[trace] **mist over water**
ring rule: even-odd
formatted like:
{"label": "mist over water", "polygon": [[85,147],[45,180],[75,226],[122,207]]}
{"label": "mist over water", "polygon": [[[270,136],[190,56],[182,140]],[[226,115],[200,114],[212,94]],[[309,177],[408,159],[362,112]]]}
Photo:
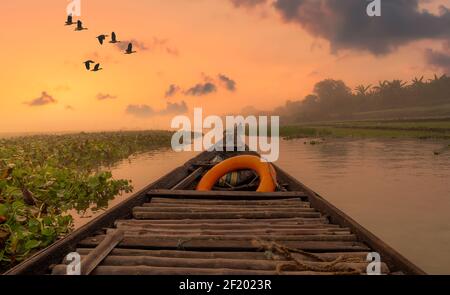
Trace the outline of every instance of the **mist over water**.
{"label": "mist over water", "polygon": [[[328,140],[321,144],[311,145],[308,140],[299,139],[288,141],[281,141],[279,160],[276,164],[325,198],[427,272],[437,274],[450,274],[450,150],[446,141],[395,140]],[[135,191],[139,190],[185,162],[198,153],[192,152],[175,153],[170,150],[164,150],[141,155],[119,163],[113,170],[114,178],[132,179]],[[110,209],[131,195],[127,194],[116,198],[110,205]],[[76,218],[76,226],[81,226],[92,218]],[[435,150],[441,154],[435,155]]]}

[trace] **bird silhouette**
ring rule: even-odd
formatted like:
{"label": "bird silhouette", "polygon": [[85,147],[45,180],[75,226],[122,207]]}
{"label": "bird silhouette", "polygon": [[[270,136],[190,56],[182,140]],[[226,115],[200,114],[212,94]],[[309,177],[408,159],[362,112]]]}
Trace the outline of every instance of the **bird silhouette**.
{"label": "bird silhouette", "polygon": [[133,51],[133,44],[131,43],[129,43],[127,48],[125,52],[125,54],[129,54],[136,53],[136,51]]}
{"label": "bird silhouette", "polygon": [[92,63],[96,63],[95,62],[91,60],[88,60],[84,62],[85,66],[87,70],[90,70],[90,67]]}
{"label": "bird silhouette", "polygon": [[69,15],[68,15],[65,25],[68,26],[75,24],[73,21],[73,18],[71,14]]}
{"label": "bird silhouette", "polygon": [[100,44],[103,45],[104,41],[108,35],[103,34],[98,36],[97,37],[97,38]]}
{"label": "bird silhouette", "polygon": [[87,30],[87,28],[84,28],[82,22],[83,21],[78,20],[77,23],[77,28],[74,30],[78,31]]}
{"label": "bird silhouette", "polygon": [[100,65],[101,64],[97,63],[94,68],[94,69],[91,70],[95,72],[102,70],[102,68],[100,68]]}
{"label": "bird silhouette", "polygon": [[116,44],[114,43],[118,43],[121,42],[117,40],[117,37],[115,32],[112,32],[111,37],[111,41],[108,43]]}

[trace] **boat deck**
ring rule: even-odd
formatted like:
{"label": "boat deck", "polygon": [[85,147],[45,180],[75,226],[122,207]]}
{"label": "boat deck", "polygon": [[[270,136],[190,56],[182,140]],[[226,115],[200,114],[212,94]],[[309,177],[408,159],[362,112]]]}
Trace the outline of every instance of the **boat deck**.
{"label": "boat deck", "polygon": [[[367,267],[367,254],[372,251],[366,244],[360,241],[351,229],[330,223],[329,219],[310,205],[307,194],[300,192],[257,193],[251,192],[209,192],[154,190],[148,192],[144,203],[133,208],[131,219],[116,220],[113,227],[107,228],[79,242],[76,251],[82,258],[82,273],[96,275],[223,275],[324,274],[365,274]],[[66,274],[67,266],[63,260],[60,264],[52,267],[52,274]],[[389,267],[382,262],[381,269],[383,274],[389,274]]]}

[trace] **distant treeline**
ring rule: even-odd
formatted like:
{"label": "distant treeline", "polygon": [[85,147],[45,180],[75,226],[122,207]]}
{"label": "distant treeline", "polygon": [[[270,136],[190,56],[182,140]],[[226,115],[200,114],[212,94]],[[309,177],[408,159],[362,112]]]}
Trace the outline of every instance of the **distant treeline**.
{"label": "distant treeline", "polygon": [[[450,77],[435,75],[434,79],[414,78],[410,83],[401,80],[381,81],[376,85],[359,85],[353,90],[340,80],[327,79],[319,82],[315,85],[313,93],[298,101],[288,101],[284,106],[277,108],[274,113],[282,116],[282,123],[290,123],[316,121],[337,120],[368,119],[399,116],[406,117],[423,114],[432,115],[445,115],[442,108],[432,108],[438,106],[450,105]],[[418,112],[421,110],[427,110],[427,112]],[[403,108],[404,112],[397,112]],[[450,112],[450,107],[446,112]]]}

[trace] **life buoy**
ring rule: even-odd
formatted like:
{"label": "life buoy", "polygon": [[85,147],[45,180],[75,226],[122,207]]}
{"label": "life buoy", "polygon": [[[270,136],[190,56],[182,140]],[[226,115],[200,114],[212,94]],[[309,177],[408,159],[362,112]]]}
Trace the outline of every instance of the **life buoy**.
{"label": "life buoy", "polygon": [[210,191],[219,179],[228,173],[239,170],[254,170],[259,176],[260,180],[260,184],[256,192],[274,192],[276,189],[276,173],[274,167],[270,163],[262,162],[259,157],[250,155],[243,155],[230,158],[223,161],[216,165],[203,176],[197,187],[197,191]]}

